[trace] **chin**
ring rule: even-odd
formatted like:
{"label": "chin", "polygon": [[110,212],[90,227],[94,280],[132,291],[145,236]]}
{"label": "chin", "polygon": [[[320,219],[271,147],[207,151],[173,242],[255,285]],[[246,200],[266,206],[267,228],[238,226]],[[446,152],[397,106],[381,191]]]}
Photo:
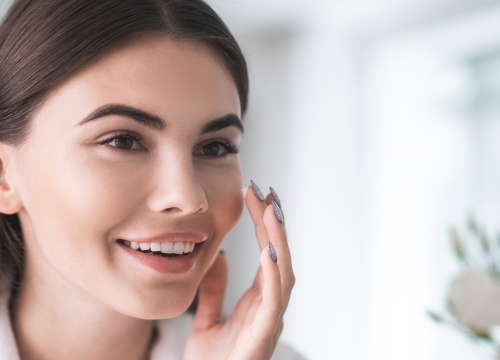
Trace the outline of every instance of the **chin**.
{"label": "chin", "polygon": [[[196,294],[197,286],[181,285],[181,290],[177,287],[166,290],[158,291],[142,291],[138,294],[128,296],[126,295],[122,296],[113,304],[109,304],[114,310],[128,316],[146,320],[151,320],[171,318],[178,316],[186,312],[189,307],[192,303]],[[128,301],[122,301],[128,297]]]}

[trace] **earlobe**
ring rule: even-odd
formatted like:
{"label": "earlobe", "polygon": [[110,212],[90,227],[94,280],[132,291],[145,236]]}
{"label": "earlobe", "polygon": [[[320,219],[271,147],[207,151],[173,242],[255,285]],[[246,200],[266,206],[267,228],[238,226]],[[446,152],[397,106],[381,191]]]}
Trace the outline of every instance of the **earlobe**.
{"label": "earlobe", "polygon": [[11,147],[0,142],[0,213],[7,214],[14,214],[20,211],[23,206],[18,194],[17,184],[15,184],[13,180],[15,177],[13,173],[14,169],[12,159],[13,151]]}

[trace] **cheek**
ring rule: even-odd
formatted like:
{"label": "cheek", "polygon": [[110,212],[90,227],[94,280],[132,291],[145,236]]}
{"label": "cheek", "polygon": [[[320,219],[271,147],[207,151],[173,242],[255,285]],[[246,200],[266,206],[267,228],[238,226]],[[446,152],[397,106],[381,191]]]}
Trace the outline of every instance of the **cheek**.
{"label": "cheek", "polygon": [[[72,275],[65,270],[70,269],[76,271],[100,271],[108,262],[102,260],[109,256],[107,236],[110,229],[128,217],[138,205],[141,196],[138,192],[142,180],[141,175],[148,172],[134,171],[123,166],[119,167],[110,163],[80,154],[76,151],[64,151],[60,150],[51,154],[40,152],[29,156],[30,164],[26,164],[24,195],[23,201],[37,239],[27,239],[27,248],[30,241],[37,241],[32,248],[42,252],[47,261],[51,262],[53,267],[58,268],[69,276],[80,276],[76,272]],[[70,155],[61,157],[61,153]]]}
{"label": "cheek", "polygon": [[200,178],[204,180],[202,185],[205,191],[209,205],[209,209],[217,237],[224,237],[236,224],[240,218],[244,207],[243,194],[241,190],[243,185],[240,167],[238,163],[223,170],[219,169],[213,171],[205,172]]}
{"label": "cheek", "polygon": [[[44,150],[40,147],[25,158],[30,160],[23,165],[24,172],[22,176],[21,197],[36,236],[26,240],[28,261],[36,262],[39,257],[65,278],[119,311],[141,317],[145,314],[149,316],[170,317],[183,311],[189,304],[203,274],[208,268],[225,236],[235,225],[242,214],[244,203],[241,190],[243,186],[239,160],[225,167],[208,166],[202,167],[195,165],[198,181],[204,190],[209,204],[209,208],[202,221],[214,234],[213,242],[204,252],[195,275],[178,283],[167,284],[160,282],[154,286],[138,283],[134,275],[122,270],[114,263],[112,243],[108,237],[110,231],[125,224],[138,214],[145,214],[144,201],[151,192],[151,169],[148,164],[130,160],[126,162],[109,161],[76,151],[68,151],[64,149]],[[165,307],[158,308],[156,304],[163,303],[168,298],[170,312],[166,313]],[[130,299],[125,309],[122,298]],[[35,251],[39,251],[44,256],[39,256]]]}

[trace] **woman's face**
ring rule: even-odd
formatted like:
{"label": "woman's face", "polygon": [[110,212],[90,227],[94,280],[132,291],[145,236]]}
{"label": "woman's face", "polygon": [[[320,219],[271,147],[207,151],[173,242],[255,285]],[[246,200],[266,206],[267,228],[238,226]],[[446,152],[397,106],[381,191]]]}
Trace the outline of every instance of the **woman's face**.
{"label": "woman's face", "polygon": [[[241,168],[238,155],[232,152],[241,140],[239,98],[234,80],[214,51],[206,45],[194,42],[174,41],[162,34],[139,37],[88,64],[54,90],[35,116],[31,133],[23,146],[14,152],[7,178],[16,189],[22,205],[19,214],[25,238],[27,255],[26,276],[42,281],[53,282],[98,300],[116,311],[139,318],[150,319],[176,316],[187,309],[203,276],[215,257],[225,236],[238,220],[243,208]],[[185,255],[153,255],[131,248],[135,239],[145,250],[152,241],[154,250],[172,252],[194,250]]]}

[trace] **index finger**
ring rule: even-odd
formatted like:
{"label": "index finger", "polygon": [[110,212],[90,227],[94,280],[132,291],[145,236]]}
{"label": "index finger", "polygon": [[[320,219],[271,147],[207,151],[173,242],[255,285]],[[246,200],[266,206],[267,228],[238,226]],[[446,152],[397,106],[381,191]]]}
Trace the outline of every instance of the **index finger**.
{"label": "index finger", "polygon": [[259,246],[261,251],[268,245],[269,239],[267,229],[263,221],[264,212],[267,206],[264,195],[256,183],[250,180],[252,185],[246,188],[245,198],[245,202],[251,217],[255,225],[255,232]]}

